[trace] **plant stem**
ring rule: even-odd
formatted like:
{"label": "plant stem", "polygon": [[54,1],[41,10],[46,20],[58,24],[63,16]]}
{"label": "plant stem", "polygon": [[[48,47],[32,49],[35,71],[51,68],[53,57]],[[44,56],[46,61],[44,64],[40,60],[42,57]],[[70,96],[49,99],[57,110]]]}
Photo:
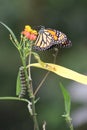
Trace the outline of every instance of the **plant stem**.
{"label": "plant stem", "polygon": [[[31,100],[32,108],[31,106],[32,112],[32,116],[34,124],[34,130],[39,130],[38,121],[37,120],[35,106],[35,97],[33,93],[33,91],[32,82],[31,75],[30,66],[27,72],[26,63],[26,58],[25,51],[21,52],[21,50],[19,50],[20,55],[22,62],[22,64],[24,68],[26,79],[27,83],[27,87],[29,95],[28,95]],[[31,52],[30,50],[29,57],[29,65],[31,61]],[[29,108],[28,110],[30,111]]]}
{"label": "plant stem", "polygon": [[34,130],[39,130],[39,128],[37,119],[36,115],[37,116],[35,108],[34,98],[31,99],[32,105],[32,111],[33,115],[31,116],[33,116],[34,126]]}
{"label": "plant stem", "polygon": [[70,127],[69,125],[70,129],[70,130],[74,130],[72,122],[70,120]]}
{"label": "plant stem", "polygon": [[[36,115],[37,116],[35,108],[35,97],[33,93],[32,81],[31,77],[31,73],[30,66],[28,70],[29,78],[29,83],[28,88],[29,86],[28,90],[30,94],[29,94],[31,99],[32,107],[32,115],[34,123],[34,130],[39,130],[39,127],[37,119]],[[30,50],[29,57],[29,65],[31,61],[31,52]]]}
{"label": "plant stem", "polygon": [[13,97],[0,97],[0,100],[12,100],[17,101],[15,100],[19,101],[23,101],[28,103],[29,105],[29,100],[25,99],[25,98]]}
{"label": "plant stem", "polygon": [[74,130],[73,125],[71,123],[70,130]]}
{"label": "plant stem", "polygon": [[72,125],[72,120],[70,116],[70,113],[69,115],[65,117],[65,119],[70,129],[70,130],[74,130],[73,123]]}
{"label": "plant stem", "polygon": [[34,97],[36,95],[39,90],[46,79],[48,75],[50,72],[49,70],[45,75],[44,77],[36,89],[34,93]]}

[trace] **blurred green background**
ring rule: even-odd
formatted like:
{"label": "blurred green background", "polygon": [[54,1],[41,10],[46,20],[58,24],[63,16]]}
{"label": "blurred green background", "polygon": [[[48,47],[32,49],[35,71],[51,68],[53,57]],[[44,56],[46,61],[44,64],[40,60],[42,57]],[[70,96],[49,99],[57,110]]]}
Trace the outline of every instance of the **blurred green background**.
{"label": "blurred green background", "polygon": [[[20,33],[24,28],[24,26],[28,24],[34,26],[42,25],[48,28],[49,27],[64,32],[69,38],[72,42],[72,47],[67,49],[60,49],[58,54],[56,63],[81,73],[87,73],[87,0],[5,0],[0,0],[0,20],[10,27],[14,32],[18,39],[20,38]],[[36,106],[37,110],[38,117],[41,129],[44,119],[47,123],[47,130],[67,130],[69,129],[66,124],[64,119],[60,116],[64,114],[64,106],[63,97],[59,87],[59,81],[61,81],[64,86],[68,87],[73,81],[59,77],[52,73],[50,73],[37,95],[40,99]],[[7,30],[0,24],[0,97],[9,96],[15,96],[16,87],[15,89],[16,84],[16,80],[19,67],[21,63],[18,52],[9,39],[9,34]],[[22,102],[12,101],[0,101],[0,130],[26,130],[33,129],[33,125],[31,117],[29,115],[27,108],[27,104]],[[40,69],[32,68],[32,73],[33,87],[37,87],[45,75],[46,71]],[[43,61],[48,62],[53,62],[53,56],[54,50],[47,51],[39,52],[38,53]],[[75,128],[77,130],[87,130],[87,124],[85,123]],[[77,107],[82,104],[72,102],[72,106],[71,113]],[[80,87],[77,85],[79,92]]]}

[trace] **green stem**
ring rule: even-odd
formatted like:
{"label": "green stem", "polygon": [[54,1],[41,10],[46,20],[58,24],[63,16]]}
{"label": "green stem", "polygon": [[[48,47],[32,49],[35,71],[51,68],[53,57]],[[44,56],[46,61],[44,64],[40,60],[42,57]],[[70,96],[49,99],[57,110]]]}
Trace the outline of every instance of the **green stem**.
{"label": "green stem", "polygon": [[72,122],[70,120],[70,127],[69,125],[70,129],[70,130],[74,130]]}
{"label": "green stem", "polygon": [[24,98],[14,97],[0,97],[0,100],[12,100],[23,101],[29,103],[29,101],[28,100]]}
{"label": "green stem", "polygon": [[65,119],[66,121],[70,129],[70,130],[74,130],[73,123],[72,125],[72,120],[69,113],[67,117],[65,117]]}
{"label": "green stem", "polygon": [[32,105],[32,115],[33,113],[32,117],[33,115],[34,126],[34,130],[39,130],[39,128],[37,119],[36,115],[37,116],[35,108],[34,98],[31,99]]}
{"label": "green stem", "polygon": [[74,130],[73,125],[71,123],[70,130]]}
{"label": "green stem", "polygon": [[[30,100],[31,98],[32,108],[32,115],[34,123],[34,130],[39,130],[38,124],[36,116],[35,106],[34,95],[33,93],[32,82],[31,76],[30,67],[27,73],[26,62],[26,57],[24,51],[22,55],[21,51],[20,49],[19,53],[20,51],[20,55],[24,69],[26,78],[27,80],[27,84],[29,95]],[[29,58],[29,65],[31,61],[31,53],[30,51]],[[29,72],[29,76],[28,78],[28,74]]]}
{"label": "green stem", "polygon": [[[28,70],[29,76],[29,92],[31,93],[31,97],[29,98],[31,98],[32,108],[32,115],[34,123],[34,130],[39,130],[39,124],[38,126],[37,116],[35,108],[35,97],[33,93],[32,81],[31,77],[31,73],[30,66]],[[29,65],[31,61],[31,52],[30,50],[29,57]],[[31,47],[31,49],[32,49],[32,48]]]}

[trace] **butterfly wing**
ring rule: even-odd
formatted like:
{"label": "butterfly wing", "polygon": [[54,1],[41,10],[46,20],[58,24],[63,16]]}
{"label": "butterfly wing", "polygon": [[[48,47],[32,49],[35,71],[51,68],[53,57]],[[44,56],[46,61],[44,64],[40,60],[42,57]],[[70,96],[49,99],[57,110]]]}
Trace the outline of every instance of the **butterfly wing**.
{"label": "butterfly wing", "polygon": [[59,47],[70,47],[72,44],[70,40],[69,40],[65,34],[59,31],[56,31],[56,32],[58,38],[57,42]]}
{"label": "butterfly wing", "polygon": [[59,47],[67,47],[71,46],[71,42],[72,41],[68,40],[67,36],[63,33],[57,30],[52,29],[48,28],[47,29],[43,28],[42,27],[38,33],[38,35],[34,45],[36,45],[33,47],[37,50],[46,50],[56,45]]}
{"label": "butterfly wing", "polygon": [[51,41],[55,43],[53,44],[54,46],[57,45],[59,47],[70,47],[72,44],[70,40],[69,40],[65,34],[57,30],[48,29],[48,30],[51,34],[53,38],[53,41]]}
{"label": "butterfly wing", "polygon": [[50,33],[51,32],[49,32],[45,29],[42,28],[38,33],[38,36],[36,40],[34,46],[35,44],[34,48],[37,50],[46,50],[50,48],[53,44],[53,38]]}

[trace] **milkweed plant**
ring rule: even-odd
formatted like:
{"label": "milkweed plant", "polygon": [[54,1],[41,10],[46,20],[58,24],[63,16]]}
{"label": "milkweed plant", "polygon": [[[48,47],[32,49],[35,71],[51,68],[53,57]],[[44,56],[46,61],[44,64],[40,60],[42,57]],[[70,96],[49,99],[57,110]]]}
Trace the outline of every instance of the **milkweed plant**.
{"label": "milkweed plant", "polygon": [[[35,91],[33,91],[32,79],[31,74],[31,67],[35,67],[47,70],[49,72],[47,73],[52,72],[59,76],[73,80],[82,84],[86,84],[87,86],[87,76],[79,73],[72,70],[56,64],[54,63],[49,63],[43,62],[38,54],[32,49],[38,36],[38,31],[37,31],[33,29],[28,25],[27,24],[22,32],[21,31],[20,37],[20,41],[18,41],[15,35],[11,29],[5,24],[2,22],[0,22],[1,26],[2,25],[9,31],[10,35],[10,39],[11,41],[18,51],[20,56],[21,62],[22,63],[18,73],[17,79],[16,90],[16,97],[0,97],[0,100],[17,100],[27,102],[28,105],[27,106],[30,116],[31,115],[33,122],[34,126],[34,130],[39,130],[39,124],[37,118],[37,113],[35,107],[36,106],[39,99],[36,99],[36,95],[40,88],[46,77],[45,77],[40,85],[40,86],[37,87]],[[70,111],[71,103],[70,96],[68,92],[60,82],[60,86],[64,99],[65,109],[65,113],[66,114],[62,115],[65,119],[70,129],[71,130],[75,129],[73,127],[72,121],[70,115]],[[35,63],[31,63],[32,54],[34,56],[37,62]],[[43,130],[46,130],[46,121],[45,121],[42,126],[43,126]],[[25,95],[27,91],[28,97],[26,100]]]}

